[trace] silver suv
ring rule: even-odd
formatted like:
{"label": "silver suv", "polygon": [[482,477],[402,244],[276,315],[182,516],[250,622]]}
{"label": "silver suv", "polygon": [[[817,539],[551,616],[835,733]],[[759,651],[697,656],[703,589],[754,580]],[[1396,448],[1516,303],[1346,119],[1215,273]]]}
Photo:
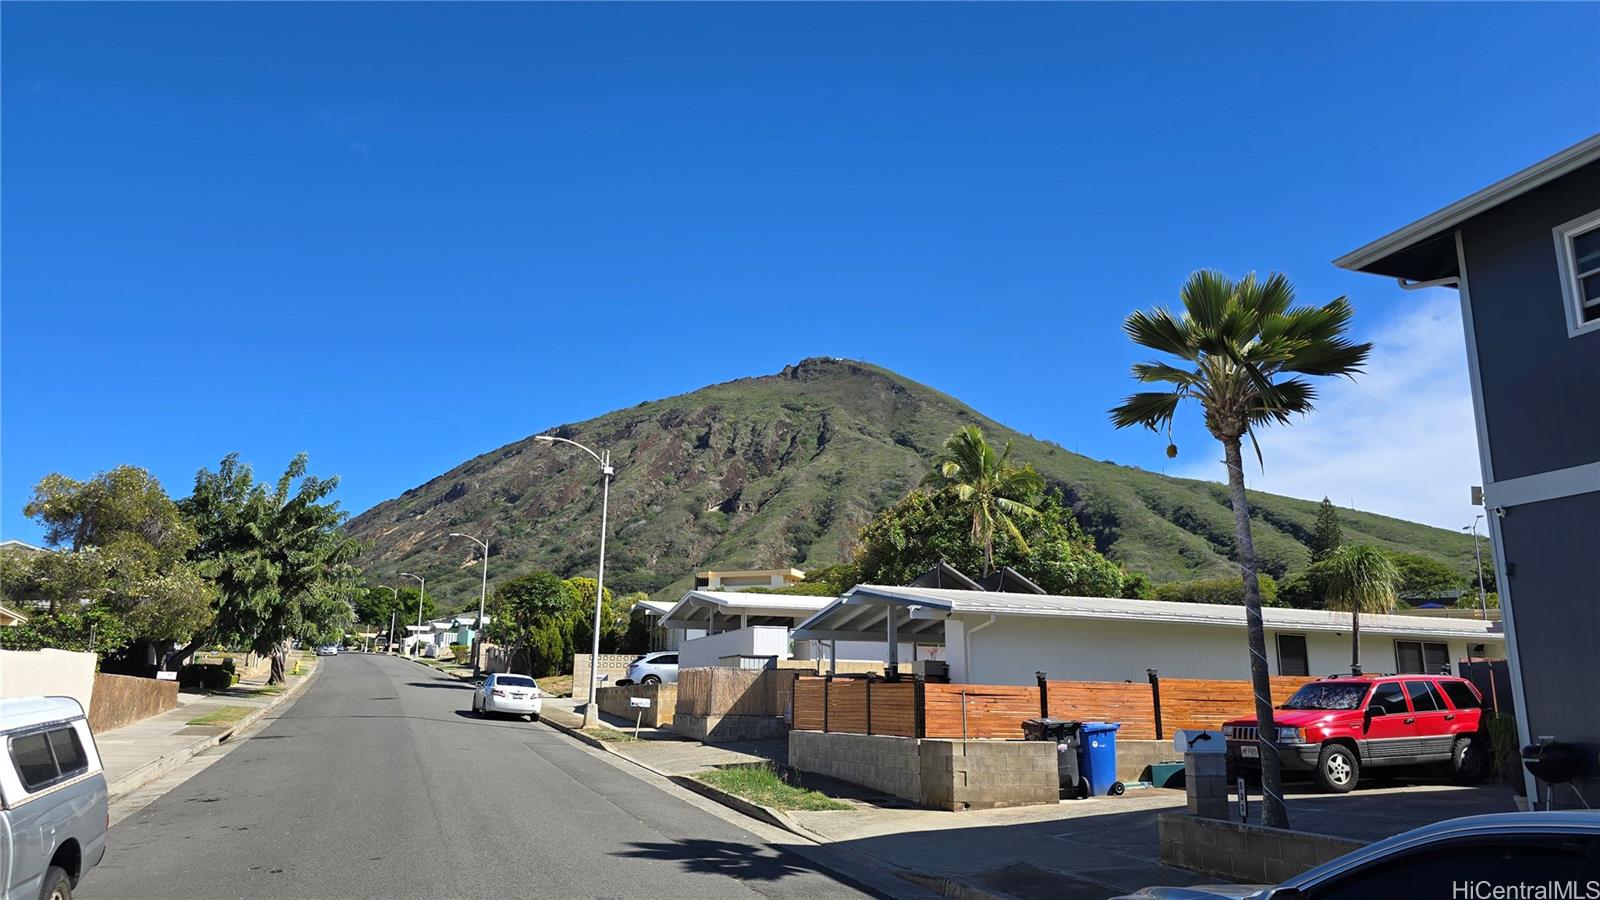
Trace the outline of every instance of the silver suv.
{"label": "silver suv", "polygon": [[0,873],[5,873],[4,900],[70,900],[75,885],[104,855],[109,821],[108,790],[98,753],[81,705],[71,697],[0,699],[0,739],[5,746],[0,758]]}

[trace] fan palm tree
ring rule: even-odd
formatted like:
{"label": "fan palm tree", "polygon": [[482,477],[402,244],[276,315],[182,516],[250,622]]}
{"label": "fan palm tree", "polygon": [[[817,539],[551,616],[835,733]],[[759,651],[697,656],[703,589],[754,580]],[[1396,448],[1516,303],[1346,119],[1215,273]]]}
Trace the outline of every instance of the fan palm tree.
{"label": "fan palm tree", "polygon": [[945,442],[942,453],[935,459],[933,468],[923,480],[924,485],[950,490],[971,515],[971,540],[984,548],[984,576],[992,570],[994,540],[997,531],[1007,534],[1024,553],[1029,549],[1016,520],[1037,514],[1032,504],[1044,488],[1043,477],[1030,465],[1016,466],[1010,463],[1011,441],[997,454],[977,426],[968,426],[952,434]]}
{"label": "fan palm tree", "polygon": [[1379,614],[1392,612],[1397,602],[1397,588],[1401,580],[1400,572],[1388,556],[1373,546],[1362,544],[1345,544],[1336,549],[1328,559],[1316,565],[1325,600],[1325,609],[1350,612],[1352,616],[1352,674],[1361,675],[1360,650],[1360,616],[1362,612]]}
{"label": "fan palm tree", "polygon": [[1293,415],[1312,411],[1316,391],[1302,376],[1351,376],[1361,371],[1372,345],[1353,343],[1345,337],[1354,310],[1342,296],[1322,306],[1293,306],[1295,292],[1285,276],[1274,273],[1260,281],[1252,274],[1236,282],[1215,271],[1194,272],[1179,293],[1184,311],[1176,315],[1165,308],[1134,312],[1124,321],[1124,332],[1137,344],[1175,357],[1178,365],[1159,361],[1133,365],[1132,374],[1140,383],[1164,385],[1163,390],[1134,393],[1109,412],[1116,428],[1139,425],[1168,434],[1168,457],[1178,454],[1170,433],[1174,416],[1183,400],[1199,402],[1207,430],[1222,443],[1235,522],[1237,558],[1243,580],[1250,665],[1261,745],[1265,821],[1269,826],[1288,827],[1281,791],[1281,772],[1275,744],[1269,676],[1261,616],[1261,599],[1244,482],[1241,441],[1248,435],[1261,461],[1255,430],[1271,424],[1288,424]]}

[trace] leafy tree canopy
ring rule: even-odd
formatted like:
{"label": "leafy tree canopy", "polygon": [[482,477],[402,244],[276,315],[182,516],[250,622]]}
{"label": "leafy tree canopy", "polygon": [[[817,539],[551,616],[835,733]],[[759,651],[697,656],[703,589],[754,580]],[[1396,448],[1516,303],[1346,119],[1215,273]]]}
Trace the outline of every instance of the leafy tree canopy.
{"label": "leafy tree canopy", "polygon": [[[905,584],[942,560],[961,571],[975,574],[982,571],[987,549],[972,538],[970,510],[950,489],[935,491],[917,490],[879,514],[863,529],[857,550],[854,579],[860,583]],[[994,566],[1010,566],[1050,593],[1077,596],[1120,596],[1127,576],[1118,565],[1101,556],[1054,491],[1037,501],[1036,513],[1017,523],[1024,540],[1020,543],[1004,532],[996,535],[993,550]]]}
{"label": "leafy tree canopy", "polygon": [[1455,570],[1433,558],[1413,553],[1389,551],[1387,555],[1399,574],[1398,592],[1401,597],[1424,598],[1437,596],[1445,592],[1461,589],[1465,586],[1465,579]]}
{"label": "leafy tree canopy", "polygon": [[247,644],[257,653],[272,653],[274,682],[280,681],[287,640],[321,631],[340,620],[348,623],[348,608],[342,599],[353,591],[357,571],[353,563],[361,548],[339,528],[347,516],[330,497],[339,482],[337,478],[322,479],[308,474],[305,454],[297,456],[274,484],[255,481],[251,467],[240,464],[237,453],[223,458],[216,471],[202,470],[196,476],[194,493],[179,505],[195,526],[200,539],[192,555],[201,572],[218,585],[217,616],[211,630],[218,638]]}
{"label": "leafy tree canopy", "polygon": [[[1241,580],[1233,578],[1217,578],[1167,583],[1154,586],[1148,599],[1163,601],[1225,605],[1242,605],[1244,601],[1244,588]],[[1263,606],[1274,607],[1288,605],[1280,601],[1278,584],[1272,577],[1265,574],[1258,576]]]}

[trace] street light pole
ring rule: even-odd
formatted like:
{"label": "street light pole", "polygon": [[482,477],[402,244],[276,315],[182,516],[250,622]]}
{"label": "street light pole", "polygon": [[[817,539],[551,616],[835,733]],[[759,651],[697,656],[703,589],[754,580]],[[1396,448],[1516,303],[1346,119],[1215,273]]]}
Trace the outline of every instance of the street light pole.
{"label": "street light pole", "polygon": [[[1483,570],[1480,539],[1476,530],[1479,521],[1483,520],[1483,514],[1478,514],[1471,525],[1470,530],[1473,536],[1474,540],[1478,580],[1478,590],[1482,617],[1486,622],[1488,617],[1483,575]],[[1469,527],[1462,527],[1465,532]]]}
{"label": "street light pole", "polygon": [[609,485],[614,475],[609,449],[597,452],[582,444],[568,439],[547,435],[535,436],[536,441],[547,443],[566,443],[581,449],[595,459],[600,465],[602,480],[602,510],[597,571],[597,584],[593,622],[588,701],[584,710],[583,728],[598,724],[598,704],[597,699],[599,642],[601,626],[604,584],[605,550],[608,510]]}
{"label": "street light pole", "polygon": [[[391,609],[391,621],[386,649],[386,653],[393,651],[393,640],[396,617],[396,610]],[[380,585],[382,589],[390,590],[396,604],[398,606],[398,591],[393,587],[385,585]]]}
{"label": "street light pole", "polygon": [[425,596],[425,578],[414,574],[402,572],[398,573],[403,577],[409,577],[419,581],[419,586],[418,619],[417,623],[418,629],[418,639],[420,640],[423,612],[423,603]]}
{"label": "street light pole", "polygon": [[475,678],[480,674],[480,660],[482,652],[482,640],[485,610],[487,577],[489,553],[489,544],[475,537],[462,533],[450,533],[450,537],[463,537],[473,541],[481,547],[483,552],[483,563],[479,613],[476,623],[473,653],[473,674]]}

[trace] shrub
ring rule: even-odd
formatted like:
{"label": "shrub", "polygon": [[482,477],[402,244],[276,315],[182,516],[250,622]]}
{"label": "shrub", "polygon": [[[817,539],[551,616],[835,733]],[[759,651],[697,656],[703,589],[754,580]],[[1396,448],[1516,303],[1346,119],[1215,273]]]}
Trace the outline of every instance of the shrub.
{"label": "shrub", "polygon": [[[1243,581],[1237,577],[1220,578],[1168,583],[1155,586],[1151,593],[1150,599],[1162,601],[1229,605],[1243,605]],[[1262,574],[1258,577],[1263,606],[1273,607],[1282,605],[1278,598],[1277,582],[1270,576]]]}
{"label": "shrub", "polygon": [[1498,780],[1522,785],[1520,748],[1515,718],[1511,715],[1502,713],[1492,713],[1485,710],[1484,715],[1484,730],[1488,736],[1491,752],[1491,768]]}
{"label": "shrub", "polygon": [[192,664],[179,669],[178,682],[181,688],[188,690],[220,691],[231,687],[237,680],[233,672],[223,665],[215,664]]}
{"label": "shrub", "polygon": [[466,660],[470,658],[471,652],[471,646],[468,644],[451,644],[450,648],[455,659],[460,660]]}

